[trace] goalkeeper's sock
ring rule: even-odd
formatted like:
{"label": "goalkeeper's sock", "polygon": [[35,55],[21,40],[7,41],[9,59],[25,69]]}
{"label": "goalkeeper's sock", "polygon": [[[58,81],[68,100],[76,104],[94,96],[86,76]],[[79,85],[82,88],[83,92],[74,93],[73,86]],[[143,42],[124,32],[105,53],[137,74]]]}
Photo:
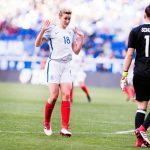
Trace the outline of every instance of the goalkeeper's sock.
{"label": "goalkeeper's sock", "polygon": [[80,86],[82,90],[86,93],[87,96],[89,96],[89,92],[87,87],[86,86],[82,84],[81,86]]}
{"label": "goalkeeper's sock", "polygon": [[62,128],[67,129],[68,129],[69,122],[70,118],[70,101],[62,101],[61,108],[62,122]]}
{"label": "goalkeeper's sock", "polygon": [[135,117],[135,129],[139,128],[143,123],[145,118],[146,110],[141,109],[137,109]]}
{"label": "goalkeeper's sock", "polygon": [[44,121],[44,125],[48,126],[49,129],[50,127],[50,123],[51,117],[53,110],[55,104],[53,105],[49,103],[48,102],[47,100],[45,107],[45,114]]}
{"label": "goalkeeper's sock", "polygon": [[147,130],[150,125],[150,114],[149,112],[143,124],[144,128]]}

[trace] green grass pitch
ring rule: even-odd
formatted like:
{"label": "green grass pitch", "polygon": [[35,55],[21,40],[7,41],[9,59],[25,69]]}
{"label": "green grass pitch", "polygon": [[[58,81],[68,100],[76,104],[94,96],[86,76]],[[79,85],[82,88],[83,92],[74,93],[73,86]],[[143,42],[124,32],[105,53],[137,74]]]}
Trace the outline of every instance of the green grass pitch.
{"label": "green grass pitch", "polygon": [[61,103],[60,98],[58,100],[52,116],[52,129],[54,133],[53,135],[49,137],[43,134],[43,119],[45,102],[48,97],[48,91],[47,87],[38,85],[26,85],[7,83],[0,83],[0,150],[82,150],[132,150],[137,149],[134,147],[135,141],[135,137],[133,133],[123,134],[116,134],[116,132],[121,131],[126,131],[134,129],[134,114],[136,110],[136,106],[134,102],[126,102],[126,96],[122,93],[120,89],[89,88],[91,95],[92,99],[92,103],[88,103],[85,95],[81,89],[75,87],[74,96],[74,102],[71,106],[71,116],[70,127],[73,134],[71,138],[62,137],[57,134],[61,128],[61,122],[60,107]]}

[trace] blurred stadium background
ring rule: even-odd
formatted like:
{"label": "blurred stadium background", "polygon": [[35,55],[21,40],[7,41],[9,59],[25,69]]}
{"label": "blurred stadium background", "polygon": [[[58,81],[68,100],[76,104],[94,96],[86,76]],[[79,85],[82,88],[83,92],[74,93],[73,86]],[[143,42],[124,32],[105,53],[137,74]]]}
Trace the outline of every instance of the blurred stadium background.
{"label": "blurred stadium background", "polygon": [[[73,11],[73,15],[71,23],[71,27],[77,26],[86,34],[85,43],[83,49],[86,53],[84,69],[88,74],[87,80],[86,81],[89,86],[109,86],[118,87],[118,81],[120,77],[120,73],[122,72],[122,66],[128,35],[131,28],[143,22],[143,11],[145,7],[149,2],[148,0],[78,0],[74,1],[68,0],[11,0],[8,3],[4,0],[0,0],[0,81],[20,81],[24,83],[31,82],[35,84],[39,83],[37,76],[38,72],[42,67],[49,53],[49,46],[45,43],[39,48],[34,47],[35,38],[41,27],[43,20],[48,19],[55,21],[57,17],[57,13],[60,7],[70,7]],[[108,80],[110,75],[114,80],[104,83],[103,81],[106,76]]]}
{"label": "blurred stadium background", "polygon": [[[131,28],[143,22],[143,12],[145,7],[150,1],[148,0],[7,0],[0,0],[0,140],[0,150],[61,150],[75,150],[79,149],[88,150],[134,150],[135,139],[134,135],[131,131],[134,127],[134,114],[136,107],[134,103],[126,103],[126,98],[119,88],[119,82],[121,75],[124,56],[129,32]],[[48,19],[55,21],[59,8],[65,6],[72,8],[73,12],[71,27],[78,26],[86,35],[83,51],[86,53],[84,69],[87,73],[86,83],[89,87],[89,90],[92,98],[92,102],[88,103],[84,94],[79,88],[76,88],[74,94],[74,101],[72,105],[70,126],[73,135],[70,139],[57,136],[61,126],[60,119],[60,108],[61,102],[59,98],[53,114],[52,122],[53,136],[48,137],[43,134],[43,118],[45,102],[49,94],[47,87],[40,85],[34,85],[40,83],[39,78],[40,73],[43,68],[46,59],[49,54],[49,46],[45,43],[39,48],[34,47],[35,38],[41,27],[43,20]],[[19,84],[21,83],[31,83],[33,84]]]}

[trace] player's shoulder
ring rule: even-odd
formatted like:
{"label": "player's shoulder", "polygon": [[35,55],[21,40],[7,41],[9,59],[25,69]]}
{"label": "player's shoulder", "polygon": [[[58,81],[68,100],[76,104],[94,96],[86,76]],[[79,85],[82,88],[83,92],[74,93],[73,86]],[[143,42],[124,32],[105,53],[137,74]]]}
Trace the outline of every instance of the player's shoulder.
{"label": "player's shoulder", "polygon": [[138,25],[140,26],[133,27],[130,32],[130,35],[136,35],[140,33],[143,26],[144,25]]}
{"label": "player's shoulder", "polygon": [[52,29],[56,29],[57,27],[57,25],[53,23],[54,24],[51,24],[50,28]]}
{"label": "player's shoulder", "polygon": [[139,31],[143,32],[149,30],[150,30],[150,24],[142,24],[140,25],[135,27],[130,31],[135,32],[139,32]]}
{"label": "player's shoulder", "polygon": [[133,27],[131,31],[134,32],[135,32],[139,31],[142,27],[144,25],[140,25]]}
{"label": "player's shoulder", "polygon": [[72,28],[69,27],[66,29],[67,31],[70,35],[74,35],[74,32]]}

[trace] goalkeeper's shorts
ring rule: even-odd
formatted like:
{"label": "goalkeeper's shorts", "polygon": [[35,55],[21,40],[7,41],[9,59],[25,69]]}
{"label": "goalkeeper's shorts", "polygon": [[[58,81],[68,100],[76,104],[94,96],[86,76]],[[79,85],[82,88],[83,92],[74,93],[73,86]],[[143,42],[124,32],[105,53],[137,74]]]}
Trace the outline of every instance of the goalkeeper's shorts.
{"label": "goalkeeper's shorts", "polygon": [[144,101],[149,101],[150,99],[150,79],[140,77],[136,75],[135,74],[133,78],[133,82],[135,93],[136,98],[135,96],[135,98],[136,100],[141,102]]}

